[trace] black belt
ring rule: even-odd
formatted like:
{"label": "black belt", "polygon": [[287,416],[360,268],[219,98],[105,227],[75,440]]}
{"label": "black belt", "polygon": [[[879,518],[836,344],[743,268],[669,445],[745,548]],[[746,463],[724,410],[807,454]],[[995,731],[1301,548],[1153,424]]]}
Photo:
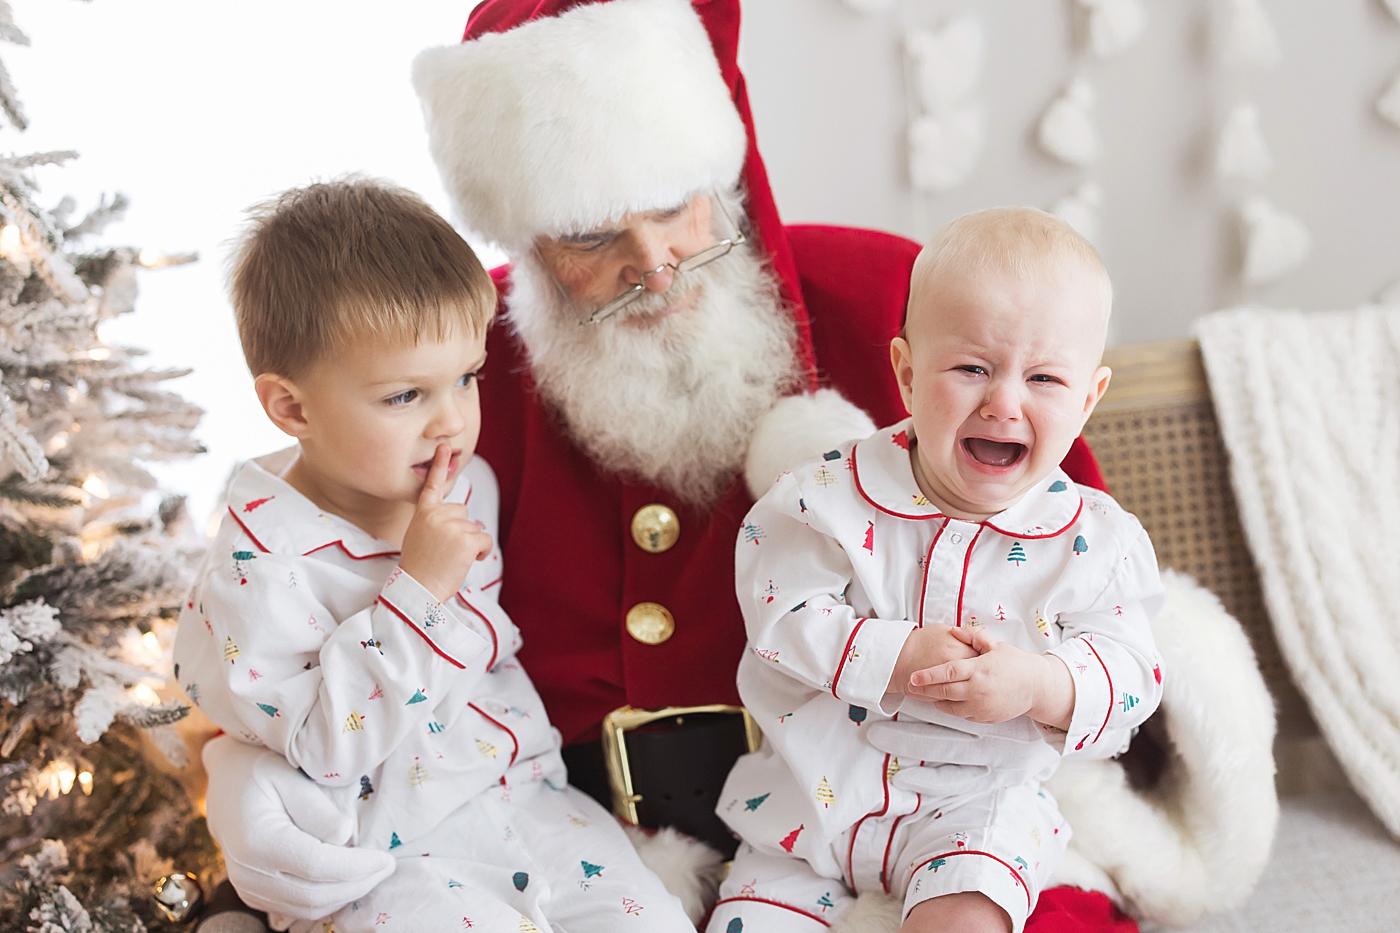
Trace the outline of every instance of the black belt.
{"label": "black belt", "polygon": [[621,818],[648,828],[669,826],[712,845],[729,859],[737,847],[737,840],[715,812],[725,780],[736,759],[757,744],[757,731],[741,710],[718,707],[703,707],[681,710],[671,709],[652,714],[623,709],[610,716],[603,727],[619,738],[623,753],[620,763],[614,754],[614,769],[625,768],[630,778],[632,792],[630,801],[609,768],[603,741],[575,744],[562,750],[571,784],[598,800]]}

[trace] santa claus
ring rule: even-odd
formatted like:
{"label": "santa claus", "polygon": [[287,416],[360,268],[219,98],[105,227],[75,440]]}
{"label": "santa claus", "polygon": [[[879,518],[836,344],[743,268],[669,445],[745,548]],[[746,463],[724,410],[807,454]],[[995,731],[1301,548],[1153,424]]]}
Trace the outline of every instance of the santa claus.
{"label": "santa claus", "polygon": [[[612,805],[600,725],[612,711],[738,703],[734,677],[746,636],[734,593],[733,547],[746,511],[782,470],[905,415],[888,364],[888,342],[899,331],[917,243],[881,233],[834,227],[783,227],[754,140],[744,82],[737,66],[738,0],[487,0],[472,13],[463,44],[425,51],[413,68],[434,156],[462,223],[506,249],[512,264],[494,273],[503,301],[488,341],[479,452],[494,468],[501,485],[500,537],[506,569],[500,600],[525,635],[521,656],[563,737],[572,782]],[[314,812],[316,788],[276,757],[222,738],[208,744],[210,825],[226,854],[230,876],[248,902],[290,916],[320,917],[366,892],[394,868],[387,853],[325,845],[336,827],[291,824],[282,802],[295,794],[298,813]],[[646,798],[694,797],[710,810],[734,751],[715,720],[671,715],[653,726],[651,779],[673,787]],[[1027,931],[1135,930],[1102,894],[1057,887],[1045,893]],[[1064,465],[1077,481],[1103,485],[1092,455],[1081,442]],[[651,809],[650,822],[685,821],[692,808]],[[686,826],[705,836],[713,823]]]}

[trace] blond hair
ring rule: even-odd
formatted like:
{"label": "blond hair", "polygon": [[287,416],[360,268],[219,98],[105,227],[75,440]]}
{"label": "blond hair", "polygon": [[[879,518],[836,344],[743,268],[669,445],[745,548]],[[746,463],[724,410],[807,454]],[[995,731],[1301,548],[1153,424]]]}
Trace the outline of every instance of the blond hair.
{"label": "blond hair", "polygon": [[1058,277],[1063,271],[1063,265],[1054,261],[1068,256],[1101,284],[1105,320],[1110,312],[1112,301],[1112,284],[1102,259],[1092,244],[1065,222],[1039,209],[1027,207],[997,207],[964,214],[942,227],[918,255],[912,271],[910,300],[945,274],[971,275],[998,274],[1025,280]]}
{"label": "blond hair", "polygon": [[292,189],[251,209],[249,222],[229,261],[229,287],[245,358],[252,374],[274,373],[292,378],[354,339],[368,338],[400,345],[415,344],[425,337],[442,340],[462,326],[471,334],[483,334],[496,310],[495,285],[472,250],[443,218],[411,191],[385,183],[353,176]]}

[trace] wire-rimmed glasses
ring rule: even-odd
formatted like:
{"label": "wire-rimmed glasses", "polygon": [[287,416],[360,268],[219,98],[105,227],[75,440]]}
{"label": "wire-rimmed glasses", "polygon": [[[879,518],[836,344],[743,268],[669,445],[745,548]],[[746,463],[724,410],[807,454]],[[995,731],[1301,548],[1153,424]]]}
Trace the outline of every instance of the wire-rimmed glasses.
{"label": "wire-rimmed glasses", "polygon": [[585,319],[579,321],[580,326],[594,325],[606,320],[640,298],[645,291],[647,278],[660,273],[668,268],[678,275],[691,272],[728,255],[735,247],[746,243],[746,237],[737,227],[729,216],[718,196],[712,194],[711,199],[725,218],[734,234],[713,244],[674,263],[665,263],[642,274],[639,282],[593,312]]}

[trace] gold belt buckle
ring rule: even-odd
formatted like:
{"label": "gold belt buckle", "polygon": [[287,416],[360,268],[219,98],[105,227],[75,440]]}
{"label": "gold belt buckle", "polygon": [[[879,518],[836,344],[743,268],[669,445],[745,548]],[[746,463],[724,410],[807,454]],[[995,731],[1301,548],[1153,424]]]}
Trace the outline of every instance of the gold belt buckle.
{"label": "gold belt buckle", "polygon": [[636,804],[644,798],[635,791],[627,752],[626,733],[656,721],[672,718],[682,721],[688,715],[717,713],[743,716],[746,742],[749,752],[756,751],[761,744],[762,734],[756,722],[744,707],[722,704],[680,707],[675,706],[652,710],[640,710],[626,705],[610,713],[602,721],[602,748],[608,772],[614,813],[618,818],[637,826],[639,822]]}

